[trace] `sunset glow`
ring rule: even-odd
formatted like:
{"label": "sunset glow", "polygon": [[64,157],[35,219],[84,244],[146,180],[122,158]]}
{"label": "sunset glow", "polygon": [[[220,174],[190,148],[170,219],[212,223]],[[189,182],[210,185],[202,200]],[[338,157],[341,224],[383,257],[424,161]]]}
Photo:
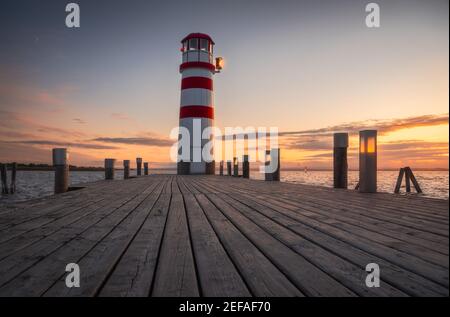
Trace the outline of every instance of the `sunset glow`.
{"label": "sunset glow", "polygon": [[[84,6],[82,27],[75,31],[65,28],[52,5],[44,3],[38,8],[47,18],[23,10],[17,5],[0,13],[0,33],[8,44],[0,50],[0,161],[51,163],[51,148],[65,147],[69,148],[71,165],[102,166],[105,157],[114,157],[119,161],[140,156],[149,161],[152,167],[175,167],[169,158],[169,150],[174,141],[169,138],[170,130],[178,125],[180,39],[194,29],[210,33],[216,41],[215,54],[226,59],[226,66],[214,82],[216,125],[222,130],[226,127],[278,127],[280,133],[281,157],[284,168],[330,169],[332,162],[332,132],[350,132],[349,168],[358,169],[358,130],[377,129],[379,169],[395,169],[408,164],[416,168],[448,169],[448,83],[448,2],[437,2],[417,11],[418,2],[404,8],[381,0],[384,7],[383,25],[379,30],[366,29],[360,7],[347,1],[324,8],[314,2],[301,3],[294,1],[285,6],[277,6],[272,2],[261,1],[257,6],[251,0],[236,13],[233,2],[210,2],[215,16],[204,15],[201,1],[195,4],[190,17],[180,18],[169,3],[150,8],[142,1],[133,9],[133,21],[118,18],[131,13],[118,10],[105,12],[87,2],[79,1]],[[10,10],[23,12],[23,19],[13,19]],[[266,11],[271,11],[271,19],[266,18]]]}

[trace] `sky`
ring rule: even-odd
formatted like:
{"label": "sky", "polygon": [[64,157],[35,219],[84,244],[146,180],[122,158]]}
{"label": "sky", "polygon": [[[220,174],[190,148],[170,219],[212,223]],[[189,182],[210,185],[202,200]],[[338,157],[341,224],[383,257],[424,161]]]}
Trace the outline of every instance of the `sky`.
{"label": "sky", "polygon": [[168,155],[173,141],[169,138],[170,130],[178,126],[180,94],[180,39],[192,32],[208,33],[215,41],[215,55],[225,57],[225,68],[214,80],[216,127],[279,127],[282,167],[327,169],[332,167],[332,133],[350,132],[349,168],[358,168],[357,135],[361,129],[378,129],[379,167],[392,169],[407,166],[418,168],[448,168],[449,42],[449,4],[447,0],[440,1],[400,0],[376,1],[380,7],[380,28],[368,28],[365,23],[367,1],[353,0],[268,1],[264,0],[152,1],[77,0],[81,13],[81,28],[67,28],[65,6],[70,1],[54,0],[40,1],[2,0],[0,19],[0,162],[15,161],[23,163],[51,163],[51,148],[68,146],[71,165],[102,166],[104,157],[113,157],[119,160],[141,157],[155,167],[173,166]]}

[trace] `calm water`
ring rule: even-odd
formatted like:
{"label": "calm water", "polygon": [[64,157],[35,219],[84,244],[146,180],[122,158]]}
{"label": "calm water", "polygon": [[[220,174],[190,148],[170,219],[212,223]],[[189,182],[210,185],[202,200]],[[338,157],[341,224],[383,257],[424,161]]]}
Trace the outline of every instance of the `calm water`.
{"label": "calm water", "polygon": [[[53,194],[53,171],[17,171],[16,184],[17,190],[15,195],[0,195],[0,204],[11,202],[22,201]],[[423,191],[425,196],[435,198],[448,199],[449,195],[449,173],[446,171],[414,171],[415,175]],[[331,171],[285,171],[281,173],[281,180],[286,182],[308,184],[324,186],[332,186],[333,176]],[[70,183],[72,187],[84,183],[98,181],[104,179],[104,172],[80,172],[72,171],[70,174]],[[398,173],[394,171],[378,171],[378,190],[392,193],[394,188]],[[349,188],[354,188],[357,182],[358,176],[358,171],[349,171]],[[263,175],[256,171],[252,171],[251,178],[258,179],[263,179]],[[174,174],[175,170],[159,170],[155,173],[167,173]],[[116,179],[121,179],[123,175],[122,171],[116,171]],[[400,191],[405,192],[404,185]],[[133,170],[130,174],[134,174]]]}

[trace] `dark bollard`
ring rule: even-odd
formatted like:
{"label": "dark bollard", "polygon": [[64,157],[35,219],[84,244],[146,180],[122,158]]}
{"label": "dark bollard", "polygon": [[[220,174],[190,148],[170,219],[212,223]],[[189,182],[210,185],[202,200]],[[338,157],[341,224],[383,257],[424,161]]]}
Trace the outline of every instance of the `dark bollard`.
{"label": "dark bollard", "polygon": [[137,175],[137,176],[141,176],[142,170],[142,158],[136,158]]}
{"label": "dark bollard", "polygon": [[268,170],[270,163],[270,150],[266,150],[265,153],[266,157],[265,166],[265,181],[272,181],[272,179],[273,173],[269,173]]}
{"label": "dark bollard", "polygon": [[341,188],[348,189],[348,164],[347,159],[348,137],[348,133],[334,133],[333,163],[334,188]]}
{"label": "dark bollard", "polygon": [[189,175],[190,173],[190,162],[183,162],[181,159],[181,161],[177,163],[177,174],[180,175]]}
{"label": "dark bollard", "polygon": [[55,148],[52,152],[53,160],[53,164],[55,173],[54,190],[55,194],[67,192],[69,183],[69,170],[67,150],[66,148]]}
{"label": "dark bollard", "polygon": [[365,130],[360,132],[360,137],[359,160],[359,191],[365,193],[373,193],[377,192],[377,130]]}
{"label": "dark bollard", "polygon": [[222,161],[224,160],[220,161],[219,171],[219,175],[222,176],[223,176],[224,168],[224,161]]}
{"label": "dark bollard", "polygon": [[149,173],[149,164],[148,162],[144,162],[144,175],[148,175]]}
{"label": "dark bollard", "polygon": [[13,162],[11,165],[11,177],[10,190],[10,194],[14,194],[16,190],[16,177],[17,163]]}
{"label": "dark bollard", "polygon": [[115,171],[114,168],[115,163],[115,159],[110,158],[106,158],[104,162],[105,168],[105,180],[113,180],[114,178]]}
{"label": "dark bollard", "polygon": [[130,160],[125,160],[123,161],[124,171],[124,179],[128,179],[129,178],[130,168]]}
{"label": "dark bollard", "polygon": [[249,178],[250,170],[249,157],[248,155],[244,155],[243,158],[243,166],[242,164],[243,173],[242,171],[243,178]]}
{"label": "dark bollard", "polygon": [[232,166],[231,161],[227,161],[227,175],[230,176],[232,175]]}
{"label": "dark bollard", "polygon": [[8,194],[9,190],[8,192],[7,177],[7,171],[6,164],[1,164],[0,167],[1,178],[2,188],[2,194]]}
{"label": "dark bollard", "polygon": [[265,166],[266,164],[266,168],[265,179],[267,181],[280,181],[280,150],[279,148],[276,148],[266,151],[266,156],[270,154],[270,161],[266,161]]}
{"label": "dark bollard", "polygon": [[235,157],[233,159],[233,175],[234,177],[238,177],[239,176],[239,172],[238,159],[239,158]]}
{"label": "dark bollard", "polygon": [[215,162],[214,160],[210,162],[206,162],[206,167],[205,174],[208,175],[214,175],[215,173]]}

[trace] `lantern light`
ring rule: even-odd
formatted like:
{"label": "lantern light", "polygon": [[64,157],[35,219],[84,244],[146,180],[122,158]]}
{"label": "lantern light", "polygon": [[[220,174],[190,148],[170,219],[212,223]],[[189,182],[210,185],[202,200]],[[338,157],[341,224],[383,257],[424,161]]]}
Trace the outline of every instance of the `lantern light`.
{"label": "lantern light", "polygon": [[216,57],[215,62],[216,62],[215,65],[217,71],[219,71],[223,69],[224,65],[224,59],[221,57]]}

